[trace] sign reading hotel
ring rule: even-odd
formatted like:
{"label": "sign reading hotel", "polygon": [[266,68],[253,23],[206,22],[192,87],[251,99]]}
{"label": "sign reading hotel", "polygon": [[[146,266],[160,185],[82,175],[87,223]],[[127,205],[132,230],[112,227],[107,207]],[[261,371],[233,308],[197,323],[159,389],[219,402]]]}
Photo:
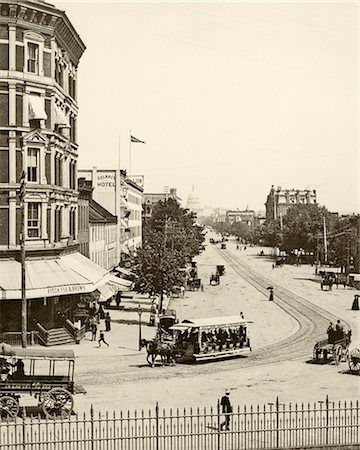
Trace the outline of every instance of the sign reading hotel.
{"label": "sign reading hotel", "polygon": [[135,176],[137,175],[133,175],[128,177],[128,179],[129,179],[138,185],[139,187],[144,188],[144,177],[143,175]]}
{"label": "sign reading hotel", "polygon": [[107,191],[114,191],[115,187],[115,171],[97,171],[96,176],[95,184],[95,188],[98,190]]}

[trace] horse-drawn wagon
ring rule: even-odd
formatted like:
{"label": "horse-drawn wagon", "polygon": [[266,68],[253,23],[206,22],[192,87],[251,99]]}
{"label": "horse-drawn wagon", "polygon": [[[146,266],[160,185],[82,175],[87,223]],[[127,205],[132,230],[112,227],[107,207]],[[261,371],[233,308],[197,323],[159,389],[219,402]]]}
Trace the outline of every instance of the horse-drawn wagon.
{"label": "horse-drawn wagon", "polygon": [[69,417],[73,409],[73,394],[86,391],[82,388],[74,384],[74,377],[75,356],[72,350],[58,350],[39,348],[16,348],[4,343],[0,346],[1,379],[0,384],[0,416],[6,418],[17,417],[19,410],[19,399],[25,395],[30,395],[37,399],[42,411],[46,417],[53,419],[58,416]]}
{"label": "horse-drawn wagon", "polygon": [[201,290],[201,279],[199,278],[189,278],[187,281],[187,289],[190,291],[198,291],[200,288]]}
{"label": "horse-drawn wagon", "polygon": [[346,361],[348,357],[348,348],[351,341],[350,334],[345,334],[345,333],[341,336],[332,338],[328,338],[317,342],[316,343],[313,349],[313,358],[316,362],[322,359],[325,363],[326,362],[334,361],[337,366],[341,361]]}
{"label": "horse-drawn wagon", "polygon": [[220,277],[218,273],[212,274],[211,273],[210,280],[210,285],[214,286],[215,285],[219,285],[220,283]]}

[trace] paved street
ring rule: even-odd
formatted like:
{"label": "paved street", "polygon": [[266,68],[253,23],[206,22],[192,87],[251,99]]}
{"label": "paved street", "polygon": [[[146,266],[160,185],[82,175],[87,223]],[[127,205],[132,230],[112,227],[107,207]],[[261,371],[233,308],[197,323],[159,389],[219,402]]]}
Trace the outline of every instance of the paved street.
{"label": "paved street", "polygon": [[[122,301],[122,311],[111,310],[112,330],[105,336],[111,347],[98,348],[97,343],[91,342],[90,335],[78,346],[72,346],[77,356],[77,380],[87,388],[87,395],[76,395],[75,408],[78,412],[86,410],[93,404],[96,410],[143,409],[153,408],[157,400],[162,407],[172,407],[214,405],[226,386],[232,390],[234,404],[272,402],[278,394],[282,401],[304,401],[321,400],[328,394],[331,399],[349,399],[357,397],[359,392],[359,377],[347,373],[347,364],[314,365],[306,362],[311,359],[313,343],[309,339],[300,357],[290,353],[278,356],[272,349],[265,362],[254,358],[257,350],[288,338],[300,329],[302,325],[275,304],[268,301],[267,297],[245,281],[225,262],[226,272],[219,286],[209,286],[208,279],[216,264],[223,263],[221,252],[209,243],[205,252],[198,257],[199,274],[205,285],[204,292],[186,292],[185,299],[174,299],[170,305],[178,311],[180,318],[216,316],[244,313],[245,317],[254,321],[250,329],[254,356],[250,353],[247,358],[192,366],[181,365],[150,368],[147,364],[145,350],[138,352],[138,314],[136,310],[139,303],[144,310],[149,310],[149,300],[143,295]],[[359,313],[350,309],[355,290],[336,288],[331,292],[321,292],[319,284],[313,281],[314,267],[306,266],[297,267],[289,266],[273,269],[269,258],[256,256],[260,249],[252,247],[244,251],[236,250],[235,243],[229,242],[224,253],[234,256],[268,278],[342,319],[353,328],[354,344],[358,342]],[[142,335],[149,339],[154,333],[154,328],[146,326],[150,314],[146,311],[142,315]]]}

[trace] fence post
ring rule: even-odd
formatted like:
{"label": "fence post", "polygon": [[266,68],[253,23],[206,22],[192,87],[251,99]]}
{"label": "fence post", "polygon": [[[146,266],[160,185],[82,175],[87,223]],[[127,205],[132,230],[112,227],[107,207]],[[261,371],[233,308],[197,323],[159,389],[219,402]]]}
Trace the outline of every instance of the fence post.
{"label": "fence post", "polygon": [[156,428],[156,450],[159,450],[159,405],[157,401],[156,403],[155,412],[155,416],[156,424],[155,422]]}
{"label": "fence post", "polygon": [[93,406],[91,403],[90,414],[90,430],[91,440],[90,447],[91,445],[91,450],[94,450],[94,411]]}
{"label": "fence post", "polygon": [[280,398],[276,397],[276,432],[276,447],[279,448],[279,413],[280,415],[279,408],[279,399]]}
{"label": "fence post", "polygon": [[325,440],[326,438],[326,445],[328,444],[328,440],[329,422],[329,400],[328,395],[326,395],[326,399],[325,403],[326,407],[326,435]]}
{"label": "fence post", "polygon": [[221,435],[220,433],[221,429],[221,425],[220,420],[221,422],[220,411],[220,402],[218,399],[217,404],[217,419],[218,423],[217,430],[217,450],[220,450],[221,446]]}
{"label": "fence post", "polygon": [[[27,445],[26,442],[26,425],[25,421],[26,417],[26,411],[25,406],[23,406],[22,411],[21,417],[22,421],[22,445],[24,450],[26,450]],[[15,430],[16,432],[16,429]]]}

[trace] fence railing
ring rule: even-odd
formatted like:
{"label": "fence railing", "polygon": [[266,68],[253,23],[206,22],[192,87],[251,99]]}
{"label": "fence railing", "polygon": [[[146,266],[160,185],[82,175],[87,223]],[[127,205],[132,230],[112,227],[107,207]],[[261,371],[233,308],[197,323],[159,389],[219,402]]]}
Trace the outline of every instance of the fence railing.
{"label": "fence railing", "polygon": [[[10,345],[17,346],[21,346],[22,344],[22,333],[20,332],[2,332],[4,333],[0,333],[0,340],[1,342],[5,342]],[[38,343],[38,332],[36,331],[26,332],[27,345],[33,345],[37,343]]]}
{"label": "fence railing", "polygon": [[0,421],[0,450],[25,450],[29,449],[44,450],[224,450],[307,447],[333,445],[358,445],[360,441],[359,424],[359,401],[332,402],[327,399],[323,402],[287,404],[280,403],[278,399],[272,404],[239,407],[229,414],[229,431],[221,431],[221,426],[225,419],[219,404],[213,408],[180,409],[160,410],[157,404],[153,411],[139,411],[123,413],[94,413],[92,407],[89,415],[74,415],[67,419],[47,420],[40,417],[19,417],[11,421]]}

